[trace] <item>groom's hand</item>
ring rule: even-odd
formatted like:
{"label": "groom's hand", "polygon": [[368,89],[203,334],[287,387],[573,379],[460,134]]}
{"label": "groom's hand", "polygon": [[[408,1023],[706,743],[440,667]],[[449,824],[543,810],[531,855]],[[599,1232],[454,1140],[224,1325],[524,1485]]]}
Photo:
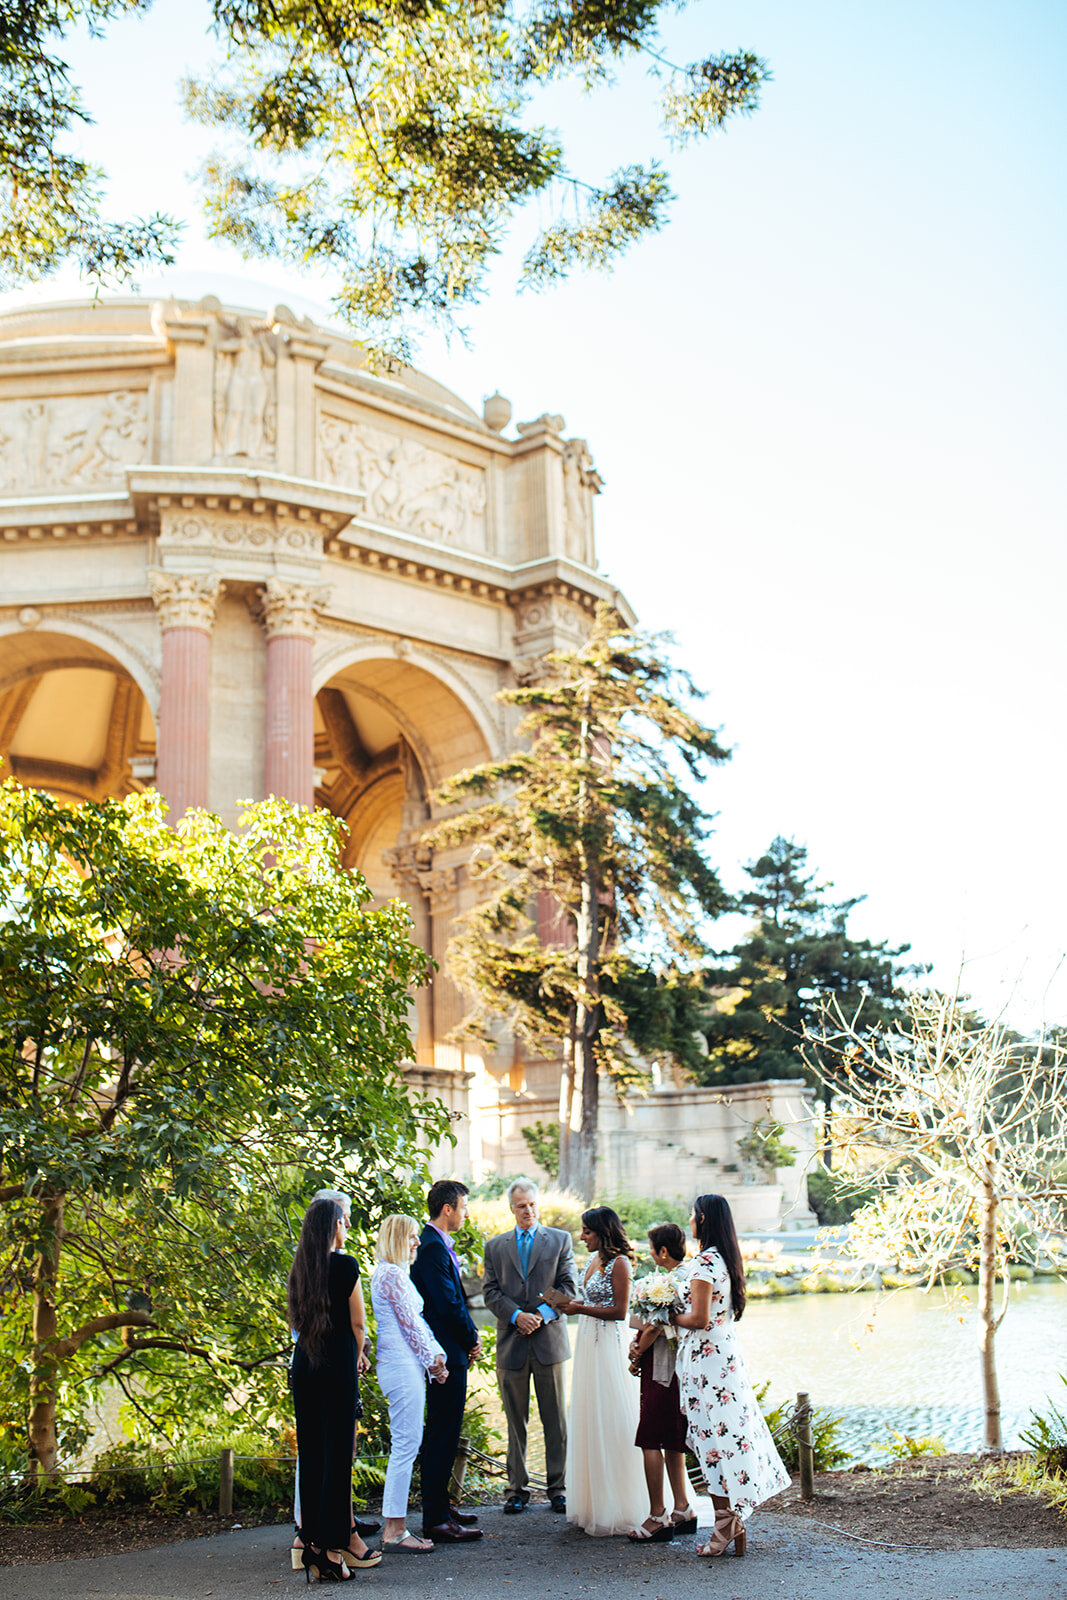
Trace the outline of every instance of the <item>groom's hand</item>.
{"label": "groom's hand", "polygon": [[542,1326],[542,1317],[536,1313],[520,1312],[515,1320],[515,1326],[520,1333],[527,1336],[531,1335]]}

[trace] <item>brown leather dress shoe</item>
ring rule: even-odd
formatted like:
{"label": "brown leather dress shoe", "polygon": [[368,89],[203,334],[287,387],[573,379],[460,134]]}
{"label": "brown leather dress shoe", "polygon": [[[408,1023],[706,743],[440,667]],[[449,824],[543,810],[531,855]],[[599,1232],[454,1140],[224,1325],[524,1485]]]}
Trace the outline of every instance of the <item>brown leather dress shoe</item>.
{"label": "brown leather dress shoe", "polygon": [[464,1512],[453,1506],[451,1510],[450,1520],[462,1526],[472,1526],[477,1525],[479,1519],[477,1514]]}
{"label": "brown leather dress shoe", "polygon": [[430,1539],[436,1544],[477,1541],[483,1537],[483,1532],[480,1528],[466,1527],[456,1522],[449,1521],[435,1526],[424,1526],[422,1530],[423,1537]]}

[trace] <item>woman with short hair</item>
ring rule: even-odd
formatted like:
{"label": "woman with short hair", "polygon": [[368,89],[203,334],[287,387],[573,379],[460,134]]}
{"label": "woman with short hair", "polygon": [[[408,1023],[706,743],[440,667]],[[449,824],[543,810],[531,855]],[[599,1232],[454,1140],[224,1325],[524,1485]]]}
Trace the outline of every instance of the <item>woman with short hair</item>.
{"label": "woman with short hair", "polygon": [[376,1263],[371,1279],[371,1297],[377,1325],[377,1377],[390,1409],[390,1450],[383,1496],[383,1550],[407,1553],[430,1553],[435,1547],[431,1540],[411,1534],[406,1525],[412,1467],[422,1440],[426,1379],[443,1383],[447,1377],[444,1351],[423,1317],[423,1301],[410,1279],[410,1266],[420,1241],[419,1225],[413,1217],[399,1214],[385,1218],[378,1233]]}
{"label": "woman with short hair", "polygon": [[759,1407],[735,1333],[746,1302],[744,1266],[729,1204],[721,1195],[705,1194],[696,1199],[689,1225],[700,1247],[688,1278],[689,1308],[671,1317],[680,1332],[678,1366],[683,1408],[687,1419],[689,1444],[702,1467],[715,1510],[715,1526],[708,1540],[696,1550],[700,1556],[719,1556],[733,1543],[735,1556],[743,1556],[746,1548],[745,1521],[755,1507],[789,1485],[790,1480]]}
{"label": "woman with short hair", "polygon": [[380,1552],[370,1553],[351,1525],[351,1486],[356,1422],[360,1411],[358,1378],[365,1361],[366,1321],[357,1260],[343,1252],[349,1226],[343,1207],[335,1199],[318,1199],[309,1206],[288,1280],[289,1321],[298,1336],[291,1367],[300,1478],[303,1547],[300,1558],[307,1577],[340,1581],[352,1578],[354,1569],[372,1567],[381,1560]]}
{"label": "woman with short hair", "polygon": [[[687,1425],[681,1407],[675,1347],[669,1328],[659,1321],[645,1324],[637,1323],[638,1331],[629,1348],[630,1370],[640,1378],[640,1419],[634,1443],[642,1452],[649,1503],[649,1516],[629,1537],[636,1543],[670,1540],[676,1534],[696,1533],[697,1517],[689,1499],[690,1489],[685,1462]],[[672,1277],[681,1290],[688,1275],[685,1234],[676,1223],[663,1222],[648,1229],[650,1253],[655,1266]],[[664,1493],[664,1466],[674,1499],[673,1510],[667,1511]]]}

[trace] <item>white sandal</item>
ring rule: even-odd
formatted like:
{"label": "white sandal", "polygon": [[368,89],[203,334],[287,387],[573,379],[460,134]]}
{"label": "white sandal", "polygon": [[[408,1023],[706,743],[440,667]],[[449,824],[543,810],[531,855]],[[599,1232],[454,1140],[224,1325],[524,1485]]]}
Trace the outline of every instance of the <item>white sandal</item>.
{"label": "white sandal", "polygon": [[388,1540],[383,1538],[382,1550],[416,1554],[431,1553],[435,1548],[433,1541],[426,1539],[420,1539],[414,1535],[405,1527],[401,1535],[394,1539]]}
{"label": "white sandal", "polygon": [[671,1513],[666,1510],[660,1517],[650,1515],[639,1527],[628,1534],[629,1541],[634,1543],[655,1542],[667,1542],[673,1537],[674,1527]]}

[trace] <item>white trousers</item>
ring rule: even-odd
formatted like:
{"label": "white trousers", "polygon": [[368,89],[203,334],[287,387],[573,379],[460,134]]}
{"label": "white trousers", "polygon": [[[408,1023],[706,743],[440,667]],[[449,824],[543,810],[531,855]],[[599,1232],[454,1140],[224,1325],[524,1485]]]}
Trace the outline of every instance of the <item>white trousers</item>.
{"label": "white trousers", "polygon": [[391,1445],[383,1494],[383,1517],[406,1520],[413,1465],[421,1444],[423,1434],[426,1376],[421,1366],[413,1359],[406,1361],[401,1358],[378,1364],[378,1381],[389,1407]]}

